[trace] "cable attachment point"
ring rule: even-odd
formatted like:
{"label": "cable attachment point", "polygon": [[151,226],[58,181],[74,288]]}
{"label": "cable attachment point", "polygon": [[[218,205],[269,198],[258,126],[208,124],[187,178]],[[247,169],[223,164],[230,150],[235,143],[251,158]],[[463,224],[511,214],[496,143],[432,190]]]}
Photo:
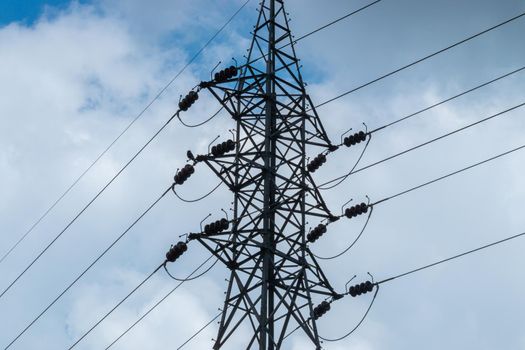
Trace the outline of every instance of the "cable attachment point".
{"label": "cable attachment point", "polygon": [[340,141],[340,145],[343,145],[344,144],[343,139],[344,136],[348,133],[354,129],[351,128],[349,129],[343,133],[341,134]]}
{"label": "cable attachment point", "polygon": [[348,284],[358,276],[356,275],[354,275],[350,280],[346,282],[345,286],[345,290],[348,290]]}
{"label": "cable attachment point", "polygon": [[322,153],[318,155],[312,160],[312,161],[308,163],[307,168],[307,170],[311,173],[315,172],[319,167],[325,163],[327,159],[325,155]]}
{"label": "cable attachment point", "polygon": [[173,262],[177,260],[183,253],[187,251],[187,245],[185,242],[179,241],[176,245],[172,245],[170,249],[166,254],[166,260],[169,262]]}
{"label": "cable attachment point", "polygon": [[215,67],[214,67],[210,73],[210,80],[213,80],[214,74],[214,72],[219,66],[222,62],[223,61],[219,61]]}
{"label": "cable attachment point", "polygon": [[332,296],[332,301],[336,301],[341,299],[344,298],[344,294],[334,293]]}
{"label": "cable attachment point", "polygon": [[180,101],[178,105],[180,110],[185,111],[186,111],[198,100],[199,96],[197,92],[192,90]]}
{"label": "cable attachment point", "polygon": [[369,272],[366,273],[371,277],[371,281],[374,285],[375,281],[374,283],[374,278],[372,274]]}
{"label": "cable attachment point", "polygon": [[326,153],[329,153],[337,151],[339,148],[339,146],[331,144],[328,147],[328,152]]}
{"label": "cable attachment point", "polygon": [[228,213],[223,209],[225,208],[221,208],[221,211],[224,212],[227,220],[230,221],[229,218]]}
{"label": "cable attachment point", "polygon": [[344,216],[344,207],[349,203],[353,201],[353,198],[351,198],[351,199],[344,203],[341,207],[341,216]]}
{"label": "cable attachment point", "polygon": [[338,221],[340,218],[340,216],[337,216],[330,213],[330,216],[326,219],[328,223],[332,223]]}
{"label": "cable attachment point", "polygon": [[202,233],[203,232],[203,228],[202,225],[205,220],[213,214],[209,213],[200,223],[200,228]]}
{"label": "cable attachment point", "polygon": [[195,168],[190,164],[186,164],[180,171],[178,171],[174,177],[175,184],[181,185],[195,172]]}
{"label": "cable attachment point", "polygon": [[189,236],[190,234],[188,233],[183,234],[179,235],[179,238],[185,237],[186,238],[185,241],[187,244],[189,241]]}
{"label": "cable attachment point", "polygon": [[218,139],[219,139],[220,135],[217,135],[217,137],[211,141],[208,145],[208,154],[212,153],[210,151],[210,149],[212,144]]}
{"label": "cable attachment point", "polygon": [[325,233],[327,232],[327,228],[326,225],[322,224],[320,224],[312,230],[307,234],[307,240],[311,243],[313,243],[318,239]]}
{"label": "cable attachment point", "polygon": [[236,130],[235,128],[233,129],[229,129],[227,130],[231,133],[232,137],[232,140],[235,142],[236,135],[235,134]]}
{"label": "cable attachment point", "polygon": [[373,291],[374,287],[375,284],[370,281],[366,281],[359,284],[353,285],[355,286],[350,287],[348,293],[353,297],[359,296]]}
{"label": "cable attachment point", "polygon": [[188,150],[186,156],[187,154],[188,161],[191,160],[191,161],[195,161],[195,157],[191,151],[192,150]]}
{"label": "cable attachment point", "polygon": [[331,307],[329,302],[325,301],[323,301],[317,306],[313,309],[312,319],[316,320],[322,316],[327,312],[329,311]]}

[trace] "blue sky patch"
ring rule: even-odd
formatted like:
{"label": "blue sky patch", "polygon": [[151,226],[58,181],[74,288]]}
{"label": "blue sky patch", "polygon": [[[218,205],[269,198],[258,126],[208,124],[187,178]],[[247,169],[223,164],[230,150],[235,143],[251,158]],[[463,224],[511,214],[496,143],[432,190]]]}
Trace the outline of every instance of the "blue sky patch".
{"label": "blue sky patch", "polygon": [[[27,25],[33,24],[42,14],[47,6],[48,6],[60,9],[66,8],[71,2],[70,0],[26,0],[22,1],[18,0],[2,0],[0,3],[0,26],[3,26],[13,22],[21,22]],[[89,3],[89,1],[78,1],[81,3]]]}

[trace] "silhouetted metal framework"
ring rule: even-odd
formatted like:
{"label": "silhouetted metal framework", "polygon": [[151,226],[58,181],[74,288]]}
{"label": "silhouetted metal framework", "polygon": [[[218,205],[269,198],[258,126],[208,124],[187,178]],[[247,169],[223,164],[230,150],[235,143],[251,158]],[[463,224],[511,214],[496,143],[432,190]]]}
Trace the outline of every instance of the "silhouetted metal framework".
{"label": "silhouetted metal framework", "polygon": [[281,349],[287,336],[298,327],[310,339],[316,349],[321,348],[313,312],[315,305],[328,297],[338,297],[306,245],[306,221],[335,220],[320,194],[311,175],[307,170],[306,153],[316,154],[335,149],[328,137],[305,89],[283,1],[267,0],[262,2],[246,65],[241,67],[239,76],[202,83],[201,87],[209,90],[236,122],[236,150],[231,153],[218,152],[214,155],[199,156],[198,160],[206,163],[234,194],[234,219],[229,231],[192,235],[191,239],[196,239],[221,260],[231,271],[218,333],[213,349],[220,349],[237,330],[246,336],[245,349]]}

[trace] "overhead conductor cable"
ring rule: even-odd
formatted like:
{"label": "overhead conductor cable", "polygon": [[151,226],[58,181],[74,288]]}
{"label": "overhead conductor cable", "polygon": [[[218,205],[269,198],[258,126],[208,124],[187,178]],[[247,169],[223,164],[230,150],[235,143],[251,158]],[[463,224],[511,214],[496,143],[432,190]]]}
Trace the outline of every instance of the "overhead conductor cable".
{"label": "overhead conductor cable", "polygon": [[170,186],[127,228],[105,249],[99,254],[97,258],[86,267],[81,273],[40,312],[18,335],[11,341],[5,349],[9,348],[24,334],[64,295],[96,264],[129,232],[146,214],[150,212],[153,207],[159,203],[162,198],[168,193],[172,187]]}
{"label": "overhead conductor cable", "polygon": [[78,344],[88,335],[121,305],[130,297],[140,288],[159,270],[168,262],[173,262],[179,259],[187,250],[187,246],[186,242],[178,242],[176,245],[172,246],[166,254],[166,260],[161,264],[149,275],[141,282],[120,301],[109,311],[100,319],[87,331],[67,349],[70,350],[74,348]]}
{"label": "overhead conductor cable", "polygon": [[169,187],[124,231],[87,267],[46,307],[11,341],[5,349],[9,348],[13,344],[36,322],[66,293],[96,264],[142,219],[146,214],[150,212],[152,208],[160,202],[170,190],[174,189],[175,185],[182,185],[195,171],[193,165],[188,164],[180,171],[178,171],[174,178],[174,183]]}
{"label": "overhead conductor cable", "polygon": [[[362,171],[378,165],[395,158],[443,139],[476,126],[493,119],[507,115],[508,113],[525,106],[525,102],[524,102],[484,118],[476,121],[432,139],[390,156],[360,168],[356,169],[352,169],[346,174],[328,181],[318,186],[319,189],[324,190],[333,188],[339,185],[347,179],[351,175]],[[330,185],[335,182],[337,184]]]}
{"label": "overhead conductor cable", "polygon": [[124,171],[146,148],[168,125],[180,111],[178,111],[168,119],[165,123],[139,150],[112,178],[81,210],[48,244],[30,263],[5,289],[0,295],[1,299],[12,287],[41,257],[76,221],[105,191]]}
{"label": "overhead conductor cable", "polygon": [[362,89],[368,86],[377,82],[400,72],[418,64],[440,54],[465,43],[478,37],[501,27],[525,16],[525,12],[520,14],[491,27],[484,30],[452,44],[446,47],[421,58],[406,65],[394,70],[368,82],[357,87],[342,93],[341,94],[323,102],[315,106],[316,109],[330,103],[345,96]]}
{"label": "overhead conductor cable", "polygon": [[[196,268],[183,280],[178,283],[175,287],[156,303],[143,315],[129,327],[118,337],[110,344],[105,348],[105,350],[109,349],[115,344],[124,336],[147,316],[159,305],[164,301],[186,282],[194,279],[193,276],[196,273],[208,262],[214,257],[212,255],[206,259]],[[117,308],[113,308],[110,313],[114,311]],[[119,305],[126,301],[124,300],[119,303]]]}

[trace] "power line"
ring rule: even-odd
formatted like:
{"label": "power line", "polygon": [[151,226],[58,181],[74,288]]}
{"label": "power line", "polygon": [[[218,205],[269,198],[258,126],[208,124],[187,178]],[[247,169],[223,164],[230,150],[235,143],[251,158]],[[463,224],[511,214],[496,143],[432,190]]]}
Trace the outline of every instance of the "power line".
{"label": "power line", "polygon": [[[374,79],[334,97],[315,106],[315,108],[318,108],[375,83],[431,58],[467,42],[505,25],[525,16],[525,12],[500,23],[475,34],[419,59],[399,68]],[[523,67],[496,78],[488,82],[482,84],[450,98],[420,111],[419,111],[376,129],[370,132],[375,132],[400,122],[403,120],[408,119],[425,111],[438,106],[442,104],[488,85],[509,76],[519,72],[525,69],[525,67]],[[343,19],[347,18],[351,15],[355,14],[376,3],[379,1],[376,1],[346,15],[342,17],[303,35],[294,41],[294,44],[309,36],[322,30],[327,28]],[[251,63],[255,62],[265,57],[264,55],[250,62]],[[281,49],[290,45],[291,44],[285,44]]]}
{"label": "power line", "polygon": [[[357,325],[350,331],[341,337],[335,338],[327,338],[319,336],[320,339],[331,342],[336,342],[346,338],[355,332],[364,321],[373,305],[378,293],[380,284],[388,282],[435,266],[464,256],[502,243],[525,235],[525,232],[486,245],[434,263],[420,267],[398,275],[391,277],[376,283],[377,289],[369,306],[363,317]],[[471,165],[435,179],[385,198],[370,205],[373,210],[375,205],[400,196],[447,178],[478,166],[499,158],[525,148],[525,144],[508,151]],[[336,257],[341,255],[353,246],[354,242],[351,246],[342,253],[333,257]],[[367,224],[371,215],[371,211],[366,222]],[[293,333],[297,328],[289,334]]]}
{"label": "power line", "polygon": [[357,325],[344,335],[337,338],[327,338],[320,336],[318,337],[321,339],[328,342],[337,342],[342,340],[348,337],[356,331],[362,324],[368,315],[377,297],[379,290],[379,284],[378,286],[377,284],[375,293],[365,313]]}
{"label": "power line", "polygon": [[[335,179],[329,181],[317,187],[320,190],[328,190],[338,186],[343,182],[347,179],[346,178],[350,176],[354,171],[361,161],[372,139],[372,135],[369,135],[368,139],[359,156],[357,160],[352,167],[348,173]],[[333,185],[327,186],[330,184],[337,181],[337,183]]]}
{"label": "power line", "polygon": [[[318,186],[319,189],[323,190],[330,189],[339,185],[346,180],[349,176],[362,171],[378,165],[385,162],[398,157],[405,154],[433,143],[475,126],[483,123],[495,118],[506,115],[508,113],[524,106],[525,102],[524,102],[492,115],[449,132],[432,139],[390,156],[360,168],[351,171],[346,174],[336,178],[328,181]],[[337,184],[328,187],[326,186],[335,182],[337,182]]]}
{"label": "power line", "polygon": [[213,254],[205,260],[195,269],[189,274],[185,280],[181,281],[175,287],[156,303],[145,313],[119,336],[109,345],[104,349],[107,350],[115,344],[130,331],[156,308],[163,302],[179,288],[182,284],[191,279],[193,275],[209,261],[213,258]]}
{"label": "power line", "polygon": [[0,300],[11,288],[40,258],[67,230],[92,204],[113,182],[142,152],[164,129],[175,117],[180,111],[177,111],[139,150],[112,178],[83,208],[53,239],[31,262],[8,286],[0,295]]}
{"label": "power line", "polygon": [[151,204],[130,226],[107,247],[96,259],[73,280],[52,302],[46,307],[9,343],[5,349],[8,349],[46,313],[62,296],[66,293],[105,255],[122,238],[165,196],[170,191],[171,187],[161,193],[163,194]]}
{"label": "power line", "polygon": [[366,229],[370,220],[373,211],[373,207],[371,207],[368,215],[364,225],[363,226],[360,232],[350,245],[349,245],[339,253],[336,254],[331,256],[325,257],[317,255],[312,252],[312,255],[316,258],[322,260],[332,260],[337,258],[343,255],[351,249],[357,242],[361,237]]}
{"label": "power line", "polygon": [[214,268],[219,261],[219,259],[215,259],[217,260],[205,270],[197,276],[184,278],[178,278],[171,274],[167,268],[166,264],[164,264],[163,268],[170,278],[176,281],[181,282],[186,282],[195,280],[203,276],[209,272],[210,270]]}
{"label": "power line", "polygon": [[[377,201],[369,206],[373,209],[376,205],[401,196],[409,193],[418,189],[428,186],[432,184],[453,176],[487,163],[505,156],[523,149],[525,148],[525,144],[521,146],[517,147],[510,150],[476,163],[439,177],[421,184],[413,187]],[[327,258],[319,257],[315,255],[314,256],[321,259],[330,259],[335,258],[343,254],[351,248],[359,238],[363,232],[367,225],[371,215],[371,211],[365,225],[363,229],[354,242],[345,250],[341,253],[332,257]]]}
{"label": "power line", "polygon": [[[107,350],[119,340],[140,322],[152,311],[158,306],[174,292],[185,282],[192,281],[196,279],[201,277],[211,270],[217,263],[220,260],[218,259],[208,268],[203,272],[196,276],[192,276],[203,267],[213,256],[213,255],[208,258],[202,263],[184,279],[177,278],[173,276],[167,269],[165,263],[162,265],[170,277],[175,280],[181,282],[175,287],[152,307],[123,333],[109,345],[106,349]],[[126,296],[123,300],[98,322],[97,322],[96,326],[89,330],[88,333],[89,333],[105,319],[111,313],[139,288],[135,288],[133,292]],[[60,296],[65,293],[64,291]],[[46,309],[44,312],[48,310]],[[87,334],[83,335],[86,336]]]}
{"label": "power line", "polygon": [[328,257],[324,257],[318,256],[312,253],[315,257],[320,259],[327,260],[331,260],[336,258],[342,255],[352,248],[359,238],[360,238],[367,226],[371,216],[373,208],[377,205],[384,202],[398,197],[416,190],[427,186],[450,177],[461,173],[484,164],[502,157],[518,151],[525,148],[525,144],[521,146],[517,147],[510,150],[489,158],[471,165],[447,174],[437,178],[390,196],[382,199],[372,204],[370,204],[371,210],[368,216],[365,224],[360,233],[354,241],[344,250],[340,253],[333,256]]}
{"label": "power line", "polygon": [[0,259],[0,265],[11,253],[40,223],[77,184],[93,167],[135,123],[164,93],[173,83],[198,57],[212,42],[233,20],[238,14],[251,0],[247,0],[227,21],[223,26],[218,29],[215,33],[192,57],[178,72],[155,96],[146,106],[100,154],[81,174],[53,203],[38,219],[19,239]]}
{"label": "power line", "polygon": [[464,91],[460,93],[436,103],[432,105],[405,116],[375,129],[369,132],[374,133],[394,125],[398,123],[414,117],[434,108],[444,104],[458,98],[475,91],[486,86],[515,74],[524,70],[525,66],[524,66],[507,73],[506,73],[486,82]]}
{"label": "power line", "polygon": [[70,350],[73,348],[81,341],[94,329],[102,322],[115,310],[123,303],[143,285],[160,269],[161,269],[164,264],[164,263],[160,265],[141,282],[130,292],[116,305],[98,321],[87,331],[71,346],[67,349]]}
{"label": "power line", "polygon": [[188,124],[183,121],[180,116],[178,118],[182,125],[189,128],[196,128],[206,124],[219,115],[219,114],[223,109],[223,107],[222,106],[219,110],[207,119],[202,122],[195,124]]}
{"label": "power line", "polygon": [[411,270],[383,280],[377,283],[377,285],[383,284],[399,278],[404,277],[409,275],[432,267],[454,260],[476,252],[495,246],[520,237],[525,236],[525,232],[519,234],[505,238],[483,246],[470,250],[448,258]]}
{"label": "power line", "polygon": [[[522,149],[525,148],[525,144],[505,152],[484,160],[463,168],[439,177],[430,181],[424,183],[400,192],[398,193],[382,199],[374,203],[369,205],[372,211],[375,206],[379,204],[398,197],[416,190],[427,186],[450,177],[466,171],[481,165],[505,156]],[[331,260],[341,256],[354,246],[357,241],[361,236],[366,228],[370,219],[372,212],[370,211],[365,224],[360,233],[354,241],[344,250],[342,252],[330,257],[324,257],[318,256],[312,253],[315,257],[320,259],[327,260]]]}
{"label": "power line", "polygon": [[517,147],[505,152],[484,160],[463,168],[437,178],[419,185],[403,191],[380,200],[372,204],[373,206],[398,197],[429,185],[447,178],[453,176],[471,169],[489,162],[510,154],[516,152],[525,148],[525,144],[521,146]]}
{"label": "power line", "polygon": [[[354,171],[363,156],[372,134],[401,122],[422,114],[423,113],[474,91],[517,73],[524,70],[525,66],[499,76],[489,81],[483,83],[450,97],[412,113],[397,119],[389,123],[379,127],[369,132],[370,137],[358,160],[349,172],[341,176],[331,180],[317,187],[321,190],[328,190],[338,186],[348,178],[353,173],[363,170],[367,167]],[[400,153],[392,157],[393,158],[404,153]],[[326,186],[334,182],[336,182],[334,185]],[[375,163],[369,166],[378,165]],[[391,159],[391,158],[383,160],[384,161]]]}
{"label": "power line", "polygon": [[191,199],[187,199],[180,196],[172,186],[172,191],[178,199],[184,202],[188,203],[192,203],[200,201],[206,198],[215,192],[223,183],[224,182],[219,182],[214,188],[205,194],[197,198]]}
{"label": "power line", "polygon": [[350,331],[344,335],[340,337],[336,338],[327,338],[319,336],[322,340],[330,342],[336,342],[342,340],[346,338],[355,332],[360,326],[366,318],[373,305],[379,291],[379,286],[382,284],[387,283],[399,278],[405,277],[412,274],[434,267],[438,265],[446,263],[477,252],[490,248],[515,239],[525,236],[525,232],[524,232],[493,242],[468,251],[437,261],[433,263],[416,268],[408,271],[385,279],[375,283],[376,287],[376,291],[368,308],[364,315],[358,324]]}
{"label": "power line", "polygon": [[210,325],[218,318],[222,315],[222,312],[218,314],[207,323],[203,326],[196,332],[187,340],[181,345],[176,349],[179,350],[180,350],[198,335],[205,329]]}
{"label": "power line", "polygon": [[335,97],[321,103],[314,107],[318,108],[334,101],[359,90],[370,85],[393,75],[422,62],[433,57],[449,50],[467,42],[471,40],[507,24],[520,18],[525,16],[525,12],[520,14],[482,31],[475,34],[459,41],[444,48],[434,52],[415,61],[390,72],[357,87],[343,93]]}
{"label": "power line", "polygon": [[[376,0],[360,8],[342,16],[320,27],[305,34],[294,40],[295,43],[304,39],[312,35],[333,25],[343,20],[364,10],[382,1],[383,0]],[[292,44],[287,44],[284,46],[280,48],[283,48],[288,46]]]}
{"label": "power line", "polygon": [[[496,25],[447,47],[431,54],[389,73],[386,74],[355,88],[315,106],[317,108],[334,101],[340,98],[356,91],[417,64],[423,61],[462,44],[484,34],[513,21],[525,15],[525,12],[519,15]],[[372,133],[395,124],[447,102],[488,85],[525,69],[525,67],[523,67],[468,90],[441,102],[395,121],[381,127],[370,132]],[[294,40],[294,44],[333,25],[378,3],[383,0],[377,0],[345,15],[305,34]],[[216,116],[222,109],[203,122],[195,125],[187,125],[181,120],[182,124],[188,127],[195,127],[203,125]],[[251,63],[255,62],[265,57],[264,55],[250,62]],[[288,43],[279,48],[282,49],[292,44]]]}
{"label": "power line", "polygon": [[340,341],[346,338],[355,332],[359,328],[366,318],[374,303],[378,294],[380,285],[394,280],[400,278],[431,268],[436,266],[468,255],[509,241],[515,239],[525,236],[525,232],[519,234],[502,239],[477,248],[461,253],[445,259],[440,260],[430,264],[417,268],[411,270],[394,276],[375,283],[376,287],[376,291],[369,306],[366,311],[364,315],[356,326],[350,331],[344,335],[340,337],[336,338],[327,338],[319,336],[322,340],[330,342],[335,342]]}

